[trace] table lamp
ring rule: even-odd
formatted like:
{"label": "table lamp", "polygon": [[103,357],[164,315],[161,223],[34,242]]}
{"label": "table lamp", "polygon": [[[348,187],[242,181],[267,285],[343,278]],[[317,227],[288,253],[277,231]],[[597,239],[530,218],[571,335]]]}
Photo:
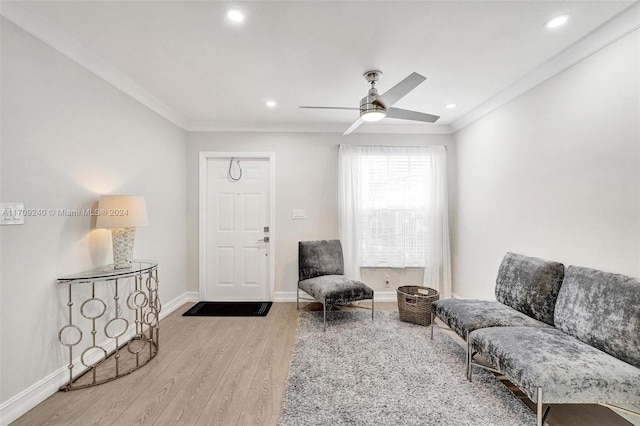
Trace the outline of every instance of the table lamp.
{"label": "table lamp", "polygon": [[135,234],[135,228],[139,226],[144,226],[148,225],[148,221],[144,196],[114,195],[104,195],[99,198],[98,213],[96,224],[96,228],[111,228],[112,232],[112,237],[114,268],[119,269],[130,268],[133,257]]}

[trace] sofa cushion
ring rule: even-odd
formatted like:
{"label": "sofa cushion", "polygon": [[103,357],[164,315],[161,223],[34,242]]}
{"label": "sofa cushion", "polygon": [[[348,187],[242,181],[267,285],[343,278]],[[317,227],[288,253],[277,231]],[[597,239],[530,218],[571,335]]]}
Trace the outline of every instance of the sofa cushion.
{"label": "sofa cushion", "polygon": [[555,324],[558,329],[586,343],[635,366],[640,368],[640,280],[620,275],[582,267],[570,266],[567,270],[564,282],[559,294],[555,313]]}
{"label": "sofa cushion", "polygon": [[554,325],[554,310],[558,293],[563,281],[564,271],[564,266],[560,263],[508,252],[504,257],[499,268],[495,291],[496,300],[527,315],[550,325]]}
{"label": "sofa cushion", "polygon": [[466,339],[467,333],[480,328],[500,326],[520,326],[549,327],[547,324],[543,323],[499,302],[470,299],[445,299],[432,302],[432,310],[435,315],[447,324],[447,326],[464,339]]}
{"label": "sofa cushion", "polygon": [[521,389],[532,401],[537,402],[537,387],[543,387],[543,403],[577,403],[640,402],[640,369],[611,356],[568,335],[554,328],[506,327],[494,327],[474,331],[468,336],[473,348]]}
{"label": "sofa cushion", "polygon": [[299,288],[306,292],[314,298],[329,305],[349,302],[366,299],[373,299],[373,290],[364,283],[357,281],[348,279],[342,275],[325,275],[303,280],[298,283]]}
{"label": "sofa cushion", "polygon": [[342,247],[339,240],[321,240],[319,241],[309,241],[299,242],[299,251],[298,255],[299,269],[299,281],[323,275],[340,275],[344,274],[344,268]]}

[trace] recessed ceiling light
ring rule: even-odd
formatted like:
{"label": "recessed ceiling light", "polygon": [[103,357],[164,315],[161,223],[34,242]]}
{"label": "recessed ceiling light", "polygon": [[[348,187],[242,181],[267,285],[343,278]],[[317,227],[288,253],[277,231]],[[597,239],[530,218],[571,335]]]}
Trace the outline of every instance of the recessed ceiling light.
{"label": "recessed ceiling light", "polygon": [[448,109],[452,109],[456,108],[457,105],[454,103],[450,103],[446,105],[447,110]]}
{"label": "recessed ceiling light", "polygon": [[275,108],[277,105],[275,101],[271,100],[267,100],[265,103],[265,105],[269,108]]}
{"label": "recessed ceiling light", "polygon": [[566,15],[560,15],[553,18],[546,22],[545,26],[548,28],[556,28],[561,26],[567,23],[569,19],[569,15],[564,14]]}
{"label": "recessed ceiling light", "polygon": [[227,15],[226,15],[229,20],[235,23],[240,23],[244,21],[245,17],[244,13],[241,11],[237,9],[231,9],[227,11]]}

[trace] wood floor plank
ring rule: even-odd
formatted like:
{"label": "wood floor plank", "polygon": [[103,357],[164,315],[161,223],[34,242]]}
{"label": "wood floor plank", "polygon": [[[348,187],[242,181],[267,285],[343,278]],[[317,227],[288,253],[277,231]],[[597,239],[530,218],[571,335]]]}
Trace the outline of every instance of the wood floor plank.
{"label": "wood floor plank", "polygon": [[125,392],[120,392],[112,394],[92,406],[88,419],[89,424],[149,424],[146,418],[151,417],[155,418],[154,411],[163,401],[168,392],[189,373],[191,368],[205,356],[201,342],[204,340],[209,341],[210,336],[216,338],[220,331],[218,326],[219,318],[208,318],[198,326],[197,330],[191,334],[189,339],[178,345],[167,344],[163,354],[159,354],[154,374],[147,374],[140,378]]}
{"label": "wood floor plank", "polygon": [[186,352],[188,354],[194,343],[201,337],[210,332],[211,324],[199,324],[189,320],[189,318],[179,316],[173,320],[183,327],[166,327],[164,340],[160,343],[160,350],[157,356],[148,365],[126,377],[104,385],[105,395],[88,406],[85,415],[79,417],[68,424],[81,426],[87,424],[108,424],[113,418],[117,417],[133,403],[141,393],[150,387],[159,375],[176,363],[176,359]]}
{"label": "wood floor plank", "polygon": [[81,417],[86,410],[91,401],[100,399],[104,394],[104,389],[98,387],[66,392],[58,392],[47,399],[12,423],[12,425],[19,426],[40,425],[38,426],[59,425],[66,425],[70,423],[74,417]]}
{"label": "wood floor plank", "polygon": [[[156,358],[136,372],[113,381],[96,387],[66,392],[58,392],[18,419],[12,424],[19,425],[71,425],[75,420],[79,424],[88,424],[87,418],[95,406],[96,401],[117,401],[122,395],[130,394],[132,388],[137,382],[138,375],[143,374],[149,370],[156,372],[163,369],[166,365],[166,361],[173,359],[171,353],[172,347],[183,347],[202,326],[189,321],[180,315],[194,304],[189,303],[169,315],[160,322],[161,337],[160,352]],[[113,394],[117,396],[114,400]]]}
{"label": "wood floor plank", "polygon": [[[93,401],[101,400],[110,393],[109,389],[113,384],[113,382],[94,387],[66,392],[59,392],[53,395],[44,401],[35,408],[16,420],[13,424],[18,426],[25,425],[68,425],[75,419],[82,418],[83,414],[90,408]],[[130,376],[141,373],[144,369],[150,369],[157,363],[156,359],[152,360],[140,370],[116,380],[119,387],[126,388],[128,382],[132,380]]]}
{"label": "wood floor plank", "polygon": [[238,350],[232,364],[227,370],[195,424],[220,425],[231,425],[236,424],[247,396],[251,390],[251,384],[256,373],[262,355],[273,330],[273,324],[281,309],[282,305],[276,305],[266,318],[257,318],[249,333]]}
{"label": "wood floor plank", "polygon": [[[223,318],[218,325],[221,333],[212,337],[208,342],[203,342],[204,357],[197,362],[188,370],[189,376],[177,381],[174,387],[167,393],[163,407],[156,409],[153,414],[149,416],[146,423],[156,423],[165,425],[174,424],[183,424],[190,416],[197,418],[213,393],[218,383],[231,363],[239,347],[248,331],[243,318]],[[137,409],[129,414],[135,416]],[[123,415],[122,421],[126,420]]]}
{"label": "wood floor plank", "polygon": [[275,329],[270,338],[264,351],[254,379],[251,385],[251,391],[247,396],[245,403],[238,420],[238,425],[276,425],[279,419],[280,410],[285,390],[298,315],[294,304],[284,305],[274,325]]}

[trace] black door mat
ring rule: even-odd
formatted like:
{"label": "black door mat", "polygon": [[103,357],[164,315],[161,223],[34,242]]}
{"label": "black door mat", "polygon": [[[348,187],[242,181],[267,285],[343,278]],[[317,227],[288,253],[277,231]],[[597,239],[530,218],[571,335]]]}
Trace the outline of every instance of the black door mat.
{"label": "black door mat", "polygon": [[271,306],[272,306],[272,302],[208,302],[199,302],[182,315],[185,316],[218,316],[233,317],[256,316],[267,316]]}

